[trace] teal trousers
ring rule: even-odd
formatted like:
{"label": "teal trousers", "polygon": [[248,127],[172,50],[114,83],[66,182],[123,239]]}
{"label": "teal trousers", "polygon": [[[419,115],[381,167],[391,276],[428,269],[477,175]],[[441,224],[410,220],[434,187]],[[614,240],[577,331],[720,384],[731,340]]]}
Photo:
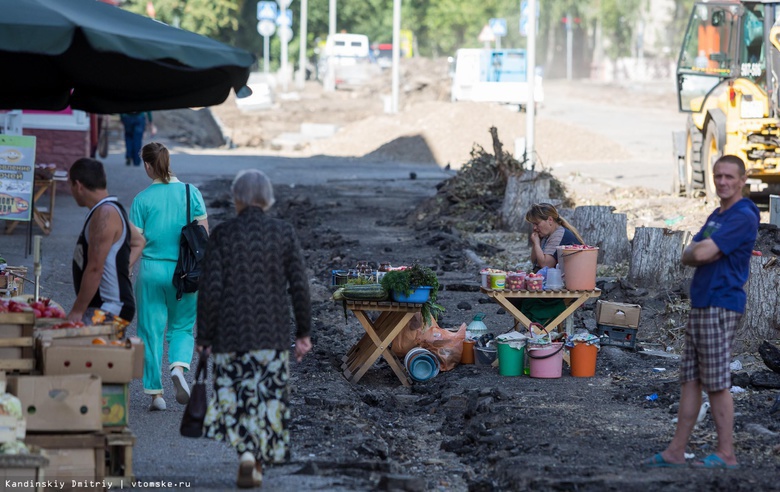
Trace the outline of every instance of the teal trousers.
{"label": "teal trousers", "polygon": [[181,300],[176,301],[176,291],[172,283],[172,278],[176,263],[172,261],[142,259],[135,288],[137,311],[138,335],[144,343],[144,365],[143,384],[144,392],[148,394],[162,394],[161,370],[163,359],[164,342],[168,344],[169,370],[176,366],[181,366],[186,370],[190,369],[194,347],[194,330],[197,306],[197,293],[184,294]]}

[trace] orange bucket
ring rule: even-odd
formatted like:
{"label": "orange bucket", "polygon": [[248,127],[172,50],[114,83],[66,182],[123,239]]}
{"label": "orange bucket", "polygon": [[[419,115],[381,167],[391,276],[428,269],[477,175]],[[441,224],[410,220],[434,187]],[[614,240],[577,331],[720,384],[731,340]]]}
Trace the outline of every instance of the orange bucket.
{"label": "orange bucket", "polygon": [[463,340],[463,348],[460,363],[463,364],[475,364],[474,355],[474,351],[475,341],[471,340]]}
{"label": "orange bucket", "polygon": [[593,377],[595,374],[598,349],[595,345],[591,345],[584,343],[579,343],[570,349],[571,367],[571,376],[576,377]]}
{"label": "orange bucket", "polygon": [[572,291],[591,291],[595,289],[596,282],[597,264],[599,248],[583,249],[568,248],[564,247],[562,251],[564,277],[564,281],[566,289]]}

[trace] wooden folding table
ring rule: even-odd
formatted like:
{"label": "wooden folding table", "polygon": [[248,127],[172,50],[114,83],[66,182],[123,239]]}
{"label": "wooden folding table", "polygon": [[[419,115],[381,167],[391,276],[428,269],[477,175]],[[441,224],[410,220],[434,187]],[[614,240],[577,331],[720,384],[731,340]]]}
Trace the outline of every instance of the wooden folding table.
{"label": "wooden folding table", "polygon": [[[411,386],[411,381],[403,366],[390,349],[390,344],[408,323],[416,313],[421,313],[422,304],[410,303],[363,301],[346,301],[346,308],[352,311],[366,332],[360,340],[352,347],[342,359],[343,363],[341,367],[344,375],[350,382],[358,382],[380,356],[385,359],[404,386]],[[374,321],[368,313],[373,311],[379,313]]]}
{"label": "wooden folding table", "polygon": [[482,287],[481,292],[492,298],[516,319],[516,321],[522,324],[526,329],[530,328],[531,320],[512,303],[510,299],[562,299],[566,305],[566,309],[554,319],[545,325],[546,330],[551,331],[570,316],[583,304],[589,299],[599,297],[601,293],[600,289],[596,289],[591,291],[571,291],[567,290],[547,291],[534,291],[520,290],[516,291],[508,290],[495,290]]}

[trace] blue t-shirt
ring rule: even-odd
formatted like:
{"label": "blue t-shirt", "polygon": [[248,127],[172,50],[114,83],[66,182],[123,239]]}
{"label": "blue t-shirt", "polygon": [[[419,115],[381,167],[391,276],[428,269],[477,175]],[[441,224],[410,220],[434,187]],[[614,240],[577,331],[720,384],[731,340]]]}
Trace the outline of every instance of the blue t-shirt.
{"label": "blue t-shirt", "polygon": [[718,208],[709,216],[703,228],[692,238],[698,242],[708,238],[713,240],[723,255],[718,261],[696,267],[691,287],[691,304],[693,308],[719,307],[740,313],[744,312],[746,301],[744,286],[748,279],[750,268],[750,260],[757,236],[760,214],[754,203],[747,198],[743,198],[723,213]]}

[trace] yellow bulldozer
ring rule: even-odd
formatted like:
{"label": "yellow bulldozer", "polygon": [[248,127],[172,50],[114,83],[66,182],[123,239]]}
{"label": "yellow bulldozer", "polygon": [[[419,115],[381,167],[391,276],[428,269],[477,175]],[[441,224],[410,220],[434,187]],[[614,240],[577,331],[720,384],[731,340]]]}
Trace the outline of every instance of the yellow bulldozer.
{"label": "yellow bulldozer", "polygon": [[675,158],[677,166],[674,176],[673,193],[691,197],[705,197],[710,201],[717,201],[712,175],[712,163],[723,154],[739,155],[747,166],[749,193],[757,194],[776,193],[780,185],[780,0],[746,1],[697,1],[693,7],[678,61],[677,72],[677,88],[680,111],[689,113],[686,130],[673,133]]}

